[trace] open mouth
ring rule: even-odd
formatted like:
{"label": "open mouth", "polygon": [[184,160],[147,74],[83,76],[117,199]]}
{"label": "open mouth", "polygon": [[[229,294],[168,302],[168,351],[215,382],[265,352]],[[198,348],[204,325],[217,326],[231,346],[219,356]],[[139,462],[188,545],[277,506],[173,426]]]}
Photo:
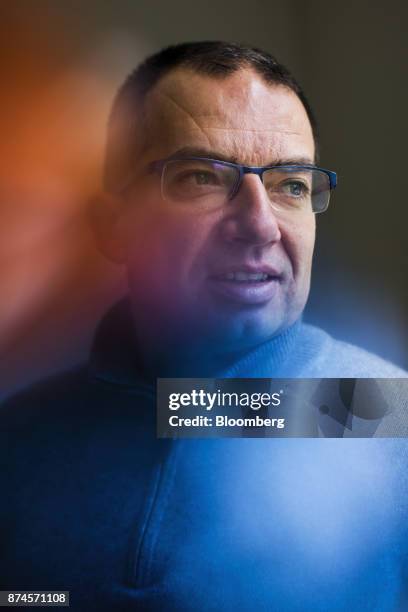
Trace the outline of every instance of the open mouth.
{"label": "open mouth", "polygon": [[237,270],[223,272],[210,278],[211,285],[214,291],[219,295],[231,301],[249,305],[265,304],[275,297],[280,286],[282,278],[281,275],[271,271],[254,271]]}
{"label": "open mouth", "polygon": [[228,272],[216,278],[220,280],[238,282],[263,282],[277,278],[267,273],[257,273],[235,272]]}

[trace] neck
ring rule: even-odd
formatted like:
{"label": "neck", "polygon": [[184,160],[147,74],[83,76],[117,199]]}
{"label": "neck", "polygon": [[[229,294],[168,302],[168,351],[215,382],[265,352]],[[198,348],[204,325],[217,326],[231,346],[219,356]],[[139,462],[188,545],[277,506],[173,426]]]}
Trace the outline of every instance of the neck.
{"label": "neck", "polygon": [[102,322],[96,335],[91,357],[91,368],[96,376],[117,384],[133,385],[139,381],[152,386],[158,377],[179,378],[198,378],[265,377],[265,373],[259,376],[257,372],[267,372],[266,376],[276,376],[282,364],[291,355],[299,327],[300,321],[275,336],[251,346],[226,348],[225,343],[221,341],[199,346],[197,342],[192,346],[191,339],[194,335],[177,342],[170,340],[170,336],[154,332],[147,334],[146,330],[151,328],[146,326],[142,335],[143,326],[134,324],[129,310],[125,301],[116,305]]}
{"label": "neck", "polygon": [[250,373],[255,371],[257,362],[267,360],[270,365],[271,376],[274,376],[291,352],[300,326],[300,319],[292,325],[271,337],[251,344],[226,347],[223,341],[200,345],[196,342],[193,346],[192,341],[164,342],[163,337],[141,336],[136,334],[136,344],[140,362],[140,372],[144,379],[151,380],[158,378],[205,378],[254,376]]}
{"label": "neck", "polygon": [[249,352],[251,348],[236,350],[218,352],[209,350],[201,350],[195,347],[183,348],[179,347],[167,347],[166,349],[161,345],[155,348],[153,344],[148,347],[138,344],[138,349],[142,358],[141,366],[144,378],[153,379],[160,377],[176,378],[177,377],[191,378],[208,377],[216,377],[219,372],[229,368]]}

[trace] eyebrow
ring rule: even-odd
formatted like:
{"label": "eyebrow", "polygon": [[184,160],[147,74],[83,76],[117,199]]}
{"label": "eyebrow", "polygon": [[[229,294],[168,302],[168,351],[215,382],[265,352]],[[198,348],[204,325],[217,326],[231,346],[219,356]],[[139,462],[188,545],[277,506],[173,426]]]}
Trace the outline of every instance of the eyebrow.
{"label": "eyebrow", "polygon": [[[183,159],[183,158],[196,157],[210,158],[216,160],[239,164],[245,166],[245,164],[241,164],[238,161],[236,156],[229,156],[217,151],[194,147],[186,146],[175,151],[171,156],[171,157]],[[314,161],[308,157],[300,156],[301,157],[285,158],[276,158],[272,161],[264,165],[267,166],[275,166],[298,165],[303,165],[314,166],[316,165]]]}

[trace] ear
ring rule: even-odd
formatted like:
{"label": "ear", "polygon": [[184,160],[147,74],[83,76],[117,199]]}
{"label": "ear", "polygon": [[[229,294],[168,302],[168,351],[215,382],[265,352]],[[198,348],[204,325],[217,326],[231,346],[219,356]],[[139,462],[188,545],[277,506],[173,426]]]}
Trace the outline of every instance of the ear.
{"label": "ear", "polygon": [[102,192],[92,198],[89,202],[89,215],[92,228],[98,248],[112,263],[123,264],[125,260],[126,252],[126,235],[124,231],[124,219],[125,205],[122,199],[118,196],[106,192]]}

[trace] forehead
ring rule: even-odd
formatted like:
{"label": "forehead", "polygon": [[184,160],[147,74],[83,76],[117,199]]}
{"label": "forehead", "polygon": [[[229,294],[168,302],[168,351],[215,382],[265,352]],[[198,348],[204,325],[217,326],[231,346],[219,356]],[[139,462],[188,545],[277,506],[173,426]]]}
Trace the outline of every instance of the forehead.
{"label": "forehead", "polygon": [[314,159],[314,142],[310,123],[303,105],[295,93],[283,86],[267,83],[251,69],[240,70],[223,79],[198,74],[187,69],[178,69],[165,76],[148,95],[145,104],[145,123],[146,145],[143,156],[150,159],[166,157],[183,148],[195,148],[218,152],[226,158],[248,165],[264,165],[280,159],[303,158]]}

